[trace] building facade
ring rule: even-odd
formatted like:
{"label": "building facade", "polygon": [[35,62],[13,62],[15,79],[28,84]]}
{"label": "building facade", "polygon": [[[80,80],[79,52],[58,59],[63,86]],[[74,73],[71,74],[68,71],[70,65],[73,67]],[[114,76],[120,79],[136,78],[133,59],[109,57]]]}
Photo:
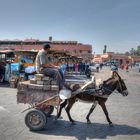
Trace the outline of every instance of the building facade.
{"label": "building facade", "polygon": [[70,55],[79,57],[85,59],[83,60],[88,60],[92,59],[92,45],[79,43],[76,41],[52,41],[52,39],[50,36],[49,41],[42,41],[34,39],[18,40],[1,40],[0,43],[0,49],[5,49],[22,50],[38,50],[42,49],[43,44],[47,43],[51,44],[52,48],[50,49],[60,51],[65,51],[69,52]]}
{"label": "building facade", "polygon": [[115,60],[119,62],[119,64],[127,64],[125,63],[130,64],[135,64],[136,62],[140,62],[140,56],[130,56],[123,54],[117,54],[119,53],[115,54],[114,52],[109,52],[102,54],[98,54],[94,56],[93,61],[99,63],[107,62],[107,61],[111,60]]}

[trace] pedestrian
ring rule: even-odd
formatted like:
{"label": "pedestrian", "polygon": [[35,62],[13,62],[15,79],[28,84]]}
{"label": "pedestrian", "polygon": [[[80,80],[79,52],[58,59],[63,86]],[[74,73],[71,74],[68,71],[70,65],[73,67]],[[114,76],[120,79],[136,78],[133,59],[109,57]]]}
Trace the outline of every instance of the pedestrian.
{"label": "pedestrian", "polygon": [[111,76],[112,76],[114,71],[118,73],[118,66],[117,68],[116,64],[113,64],[111,67]]}
{"label": "pedestrian", "polygon": [[100,64],[98,63],[97,62],[96,67],[97,72],[99,72],[99,70]]}
{"label": "pedestrian", "polygon": [[102,70],[103,64],[104,63],[100,63],[100,70]]}
{"label": "pedestrian", "polygon": [[124,64],[122,62],[121,67],[122,71],[124,68]]}
{"label": "pedestrian", "polygon": [[127,63],[125,66],[126,72],[129,72],[129,65]]}
{"label": "pedestrian", "polygon": [[133,66],[132,62],[130,66],[131,66],[132,69]]}
{"label": "pedestrian", "polygon": [[77,61],[74,65],[74,69],[77,74],[78,72],[78,65]]}

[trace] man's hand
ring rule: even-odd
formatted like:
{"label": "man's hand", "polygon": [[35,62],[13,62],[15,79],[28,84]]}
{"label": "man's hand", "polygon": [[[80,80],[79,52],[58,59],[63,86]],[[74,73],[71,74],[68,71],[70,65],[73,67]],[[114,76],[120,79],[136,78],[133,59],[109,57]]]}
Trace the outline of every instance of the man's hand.
{"label": "man's hand", "polygon": [[44,67],[45,67],[48,68],[46,67],[53,68],[59,69],[60,67],[50,63],[51,64],[45,64]]}
{"label": "man's hand", "polygon": [[55,66],[53,67],[59,69],[61,67],[57,66]]}
{"label": "man's hand", "polygon": [[49,65],[53,68],[59,69],[60,67],[53,64],[51,64]]}
{"label": "man's hand", "polygon": [[41,66],[39,70],[41,71],[45,68],[42,67]]}

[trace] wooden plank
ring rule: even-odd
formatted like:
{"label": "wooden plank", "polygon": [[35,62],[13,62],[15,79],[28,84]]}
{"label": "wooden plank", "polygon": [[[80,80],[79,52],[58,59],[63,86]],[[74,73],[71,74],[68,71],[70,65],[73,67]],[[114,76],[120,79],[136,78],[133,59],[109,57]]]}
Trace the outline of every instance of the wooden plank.
{"label": "wooden plank", "polygon": [[43,90],[48,91],[52,90],[51,89],[50,85],[43,85]]}
{"label": "wooden plank", "polygon": [[18,90],[17,95],[17,103],[26,103],[31,104],[38,103],[49,98],[54,96],[58,94],[58,92],[54,91],[45,91],[41,90],[43,91],[32,90],[28,90],[23,92],[20,91],[20,93]]}
{"label": "wooden plank", "polygon": [[59,86],[57,85],[51,85],[51,90],[54,91],[59,91]]}
{"label": "wooden plank", "polygon": [[35,78],[31,78],[33,79],[30,79],[30,84],[37,84],[37,80]]}

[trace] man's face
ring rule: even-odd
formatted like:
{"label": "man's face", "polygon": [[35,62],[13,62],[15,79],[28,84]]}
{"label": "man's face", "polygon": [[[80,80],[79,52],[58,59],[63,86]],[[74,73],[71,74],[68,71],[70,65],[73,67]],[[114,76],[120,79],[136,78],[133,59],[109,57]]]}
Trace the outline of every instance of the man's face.
{"label": "man's face", "polygon": [[45,51],[47,52],[51,49],[49,48],[45,49]]}

